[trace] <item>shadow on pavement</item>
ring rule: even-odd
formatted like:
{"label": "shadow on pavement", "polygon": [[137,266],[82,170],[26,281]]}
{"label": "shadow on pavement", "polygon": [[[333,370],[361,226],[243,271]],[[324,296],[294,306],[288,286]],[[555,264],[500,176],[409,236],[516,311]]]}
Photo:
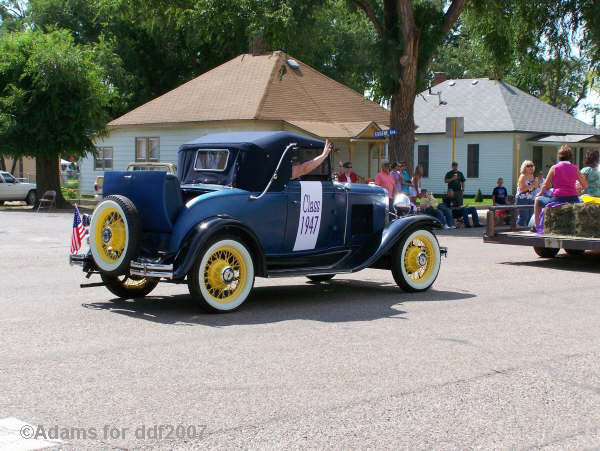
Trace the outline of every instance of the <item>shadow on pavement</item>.
{"label": "shadow on pavement", "polygon": [[548,259],[540,259],[531,261],[513,262],[500,262],[500,264],[514,266],[527,266],[548,269],[556,269],[568,271],[584,272],[597,274],[600,273],[600,254],[596,253],[586,253],[585,255],[577,256],[570,256],[561,252],[557,257]]}
{"label": "shadow on pavement", "polygon": [[370,321],[383,318],[392,318],[405,319],[402,315],[407,312],[398,309],[399,304],[406,302],[457,301],[475,298],[475,294],[462,292],[442,291],[433,289],[420,293],[405,293],[392,284],[335,279],[329,282],[318,284],[309,283],[289,286],[257,287],[238,311],[225,314],[208,314],[203,312],[188,295],[159,296],[128,300],[115,299],[110,302],[101,302],[82,304],[85,308],[103,310],[132,317],[165,324],[190,325],[201,325],[217,327],[240,325],[265,324],[291,320],[311,320],[325,322],[341,322]]}

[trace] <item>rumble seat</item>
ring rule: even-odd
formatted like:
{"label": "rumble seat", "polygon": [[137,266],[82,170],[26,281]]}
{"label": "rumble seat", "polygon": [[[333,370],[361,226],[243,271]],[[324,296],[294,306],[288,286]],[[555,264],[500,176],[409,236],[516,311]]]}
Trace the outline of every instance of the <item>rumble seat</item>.
{"label": "rumble seat", "polygon": [[122,195],[130,199],[136,207],[140,215],[142,227],[145,232],[170,233],[179,214],[184,206],[181,194],[179,180],[175,175],[160,171],[113,171],[105,173],[103,187],[103,195]]}

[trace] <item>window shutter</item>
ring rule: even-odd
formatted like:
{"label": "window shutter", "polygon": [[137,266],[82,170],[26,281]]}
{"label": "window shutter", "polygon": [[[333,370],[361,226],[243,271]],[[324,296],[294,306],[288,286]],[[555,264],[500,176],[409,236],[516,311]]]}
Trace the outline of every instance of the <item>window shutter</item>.
{"label": "window shutter", "polygon": [[429,177],[429,145],[418,145],[418,164],[423,167],[423,177]]}
{"label": "window shutter", "polygon": [[479,178],[479,144],[468,144],[467,151],[467,157],[468,161],[467,164],[467,178]]}

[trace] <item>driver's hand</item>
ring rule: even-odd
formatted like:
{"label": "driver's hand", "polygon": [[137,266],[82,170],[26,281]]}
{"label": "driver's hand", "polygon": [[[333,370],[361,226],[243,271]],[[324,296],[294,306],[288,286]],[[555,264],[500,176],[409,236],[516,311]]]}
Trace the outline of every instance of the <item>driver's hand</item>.
{"label": "driver's hand", "polygon": [[325,155],[327,155],[332,151],[333,147],[332,143],[328,140],[326,140],[325,147],[324,146],[324,151]]}

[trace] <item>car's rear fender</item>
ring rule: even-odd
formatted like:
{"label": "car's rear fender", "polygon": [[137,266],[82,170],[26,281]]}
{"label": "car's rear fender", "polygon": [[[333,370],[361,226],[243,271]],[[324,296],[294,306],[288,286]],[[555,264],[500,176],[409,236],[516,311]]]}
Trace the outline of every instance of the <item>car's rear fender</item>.
{"label": "car's rear fender", "polygon": [[363,255],[359,257],[365,260],[353,267],[353,272],[372,266],[380,266],[375,263],[387,255],[400,239],[416,229],[425,229],[430,230],[442,228],[442,225],[438,219],[427,215],[415,215],[398,218],[387,225],[382,232],[380,241],[369,244],[358,252]]}
{"label": "car's rear fender", "polygon": [[220,216],[208,218],[195,225],[188,233],[184,239],[179,251],[175,257],[174,266],[175,270],[173,276],[176,279],[184,278],[189,272],[196,261],[200,257],[200,253],[205,247],[215,236],[220,235],[236,236],[247,245],[253,257],[255,268],[255,274],[258,276],[264,276],[266,266],[264,256],[264,252],[256,234],[241,222],[229,216],[219,215]]}

